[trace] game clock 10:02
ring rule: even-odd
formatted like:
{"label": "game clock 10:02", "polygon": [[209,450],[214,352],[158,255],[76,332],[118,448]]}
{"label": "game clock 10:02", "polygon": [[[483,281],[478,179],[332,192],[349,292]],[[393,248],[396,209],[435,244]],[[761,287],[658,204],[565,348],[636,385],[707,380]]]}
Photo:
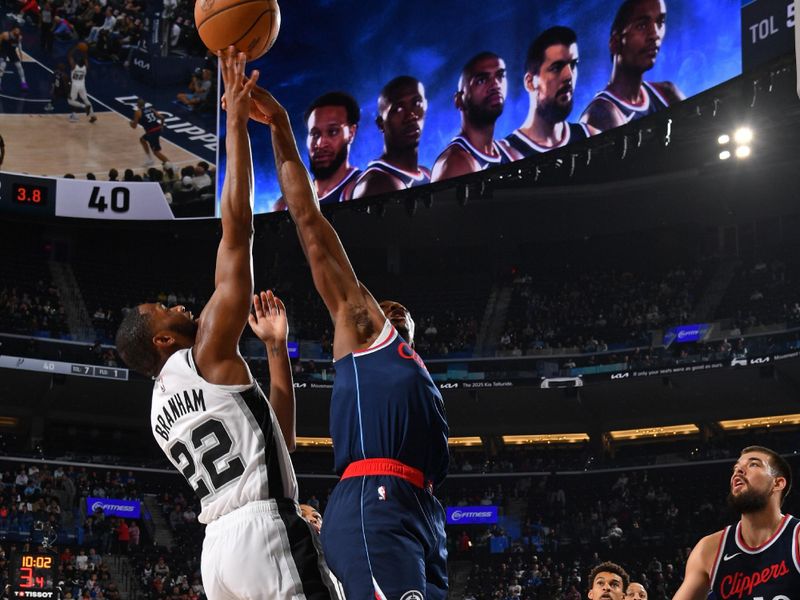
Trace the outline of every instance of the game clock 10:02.
{"label": "game clock 10:02", "polygon": [[12,558],[11,590],[13,598],[50,599],[56,599],[56,578],[58,563],[58,556],[53,554],[34,552],[22,552]]}

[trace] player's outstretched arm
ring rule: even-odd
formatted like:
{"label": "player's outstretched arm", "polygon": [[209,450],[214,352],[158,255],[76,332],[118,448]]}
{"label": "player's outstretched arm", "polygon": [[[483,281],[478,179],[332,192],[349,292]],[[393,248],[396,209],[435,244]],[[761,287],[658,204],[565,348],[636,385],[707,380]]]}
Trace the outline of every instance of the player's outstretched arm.
{"label": "player's outstretched arm", "polygon": [[[253,90],[253,118],[270,126],[279,182],[290,213],[297,227],[301,243],[310,265],[315,285],[338,328],[348,329],[352,334],[351,339],[343,341],[343,346],[338,348],[335,342],[334,353],[337,357],[347,353],[364,343],[363,334],[380,328],[385,320],[376,302],[358,281],[339,238],[332,226],[322,214],[307,171],[301,160],[286,111],[268,91],[257,87]],[[355,313],[365,313],[372,326],[362,328],[348,326],[353,321],[349,317]],[[344,339],[339,334],[336,341]]]}
{"label": "player's outstretched arm", "polygon": [[723,532],[718,532],[701,539],[692,551],[687,561],[684,580],[672,600],[706,600],[711,586],[710,573],[713,567]]}
{"label": "player's outstretched arm", "polygon": [[246,55],[231,48],[219,53],[221,69],[224,83],[227,114],[226,121],[227,130],[226,141],[227,160],[225,181],[221,197],[222,238],[217,253],[215,277],[215,290],[200,318],[195,353],[196,361],[204,378],[213,383],[224,384],[249,384],[250,374],[238,351],[238,342],[248,318],[253,286],[251,245],[253,233],[253,178],[251,154],[247,126],[249,115],[250,93],[258,77],[257,70],[249,78],[244,74]]}
{"label": "player's outstretched arm", "polygon": [[270,291],[263,291],[253,297],[254,310],[249,316],[249,326],[266,347],[270,378],[269,401],[277,417],[288,450],[292,452],[296,446],[296,423],[295,394],[287,343],[288,337],[288,320],[283,302]]}

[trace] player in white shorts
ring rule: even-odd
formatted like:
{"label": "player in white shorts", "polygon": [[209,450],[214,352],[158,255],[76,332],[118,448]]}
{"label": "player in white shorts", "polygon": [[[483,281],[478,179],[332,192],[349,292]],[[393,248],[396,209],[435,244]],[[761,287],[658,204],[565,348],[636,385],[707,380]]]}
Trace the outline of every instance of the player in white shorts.
{"label": "player in white shorts", "polygon": [[[182,305],[168,309],[160,304],[141,304],[124,318],[117,335],[117,349],[128,366],[155,379],[151,410],[151,423],[156,441],[200,497],[202,509],[198,520],[207,525],[201,563],[204,589],[209,600],[339,600],[339,595],[322,556],[315,531],[301,517],[297,502],[297,483],[288,453],[295,445],[294,394],[286,340],[288,330],[283,304],[268,292],[254,298],[255,314],[249,316],[252,289],[253,177],[247,126],[251,91],[259,75],[255,71],[249,78],[244,75],[245,56],[230,49],[220,57],[227,107],[227,167],[221,202],[222,239],[217,254],[214,293],[197,320]],[[238,351],[238,342],[248,317],[252,328],[266,344],[270,375],[270,401],[265,397]]]}
{"label": "player in white shorts", "polygon": [[[86,86],[86,77],[88,69],[88,63],[84,54],[79,51],[77,57],[73,57],[74,48],[67,54],[71,69],[70,79],[71,77],[70,94],[68,102],[73,108],[78,108],[85,112],[90,118],[90,124],[96,122],[97,118],[94,113],[92,105],[87,95]],[[69,120],[73,122],[78,121],[74,111],[70,115]]]}

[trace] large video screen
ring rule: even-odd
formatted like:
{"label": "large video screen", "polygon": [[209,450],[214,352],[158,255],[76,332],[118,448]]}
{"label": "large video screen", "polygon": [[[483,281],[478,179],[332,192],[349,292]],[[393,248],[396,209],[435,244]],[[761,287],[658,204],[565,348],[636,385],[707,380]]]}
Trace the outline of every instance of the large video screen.
{"label": "large video screen", "polygon": [[163,219],[215,216],[218,101],[216,57],[208,55],[195,30],[191,4],[133,1],[84,4],[76,2],[9,2],[0,18],[3,43],[0,80],[0,209],[32,214],[104,219]]}
{"label": "large video screen", "polygon": [[[741,74],[741,0],[507,0],[498,3],[481,0],[409,0],[397,3],[365,3],[359,0],[315,0],[301,3],[282,2],[282,31],[271,52],[249,66],[261,70],[260,85],[266,86],[288,110],[302,155],[307,161],[322,205],[347,201],[477,171],[557,148],[646,116]],[[256,179],[256,209],[259,213],[283,209],[267,127],[250,123]],[[224,117],[220,115],[220,173],[225,172]]]}

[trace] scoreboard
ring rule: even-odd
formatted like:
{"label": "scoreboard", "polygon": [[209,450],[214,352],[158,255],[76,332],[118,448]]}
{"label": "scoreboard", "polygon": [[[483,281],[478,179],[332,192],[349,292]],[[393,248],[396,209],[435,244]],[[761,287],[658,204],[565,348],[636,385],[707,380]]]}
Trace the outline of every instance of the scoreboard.
{"label": "scoreboard", "polygon": [[34,599],[55,600],[58,596],[57,592],[58,558],[57,554],[34,552],[22,552],[12,556],[11,567],[11,598],[23,599],[27,598]]}
{"label": "scoreboard", "polygon": [[59,217],[112,220],[174,220],[175,216],[158,182],[119,182],[40,177],[4,172],[0,172],[0,212],[23,214],[30,216]]}

